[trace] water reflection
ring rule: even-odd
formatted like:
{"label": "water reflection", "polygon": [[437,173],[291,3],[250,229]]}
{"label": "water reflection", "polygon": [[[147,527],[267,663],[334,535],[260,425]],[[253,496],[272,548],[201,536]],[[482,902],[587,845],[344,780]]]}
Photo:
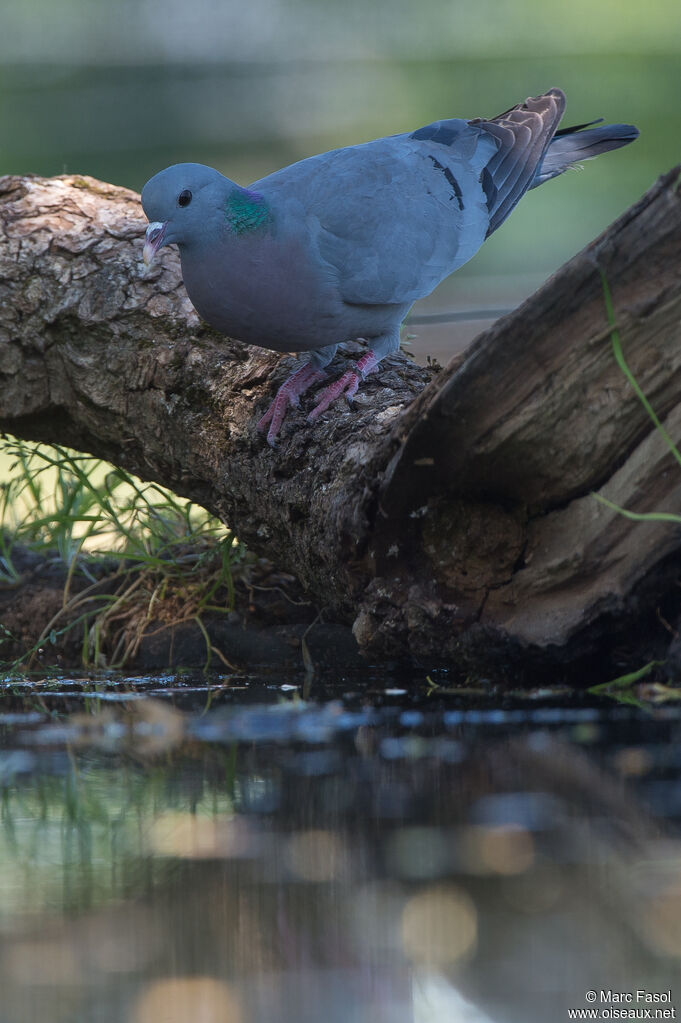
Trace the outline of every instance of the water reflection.
{"label": "water reflection", "polygon": [[[123,696],[120,684],[84,698],[72,687],[12,698],[17,709],[3,714],[0,753],[2,815],[0,826],[0,1019],[4,1023],[51,1021],[259,1021],[542,1021],[567,1018],[567,1009],[584,1007],[587,989],[668,991],[681,960],[681,842],[677,836],[680,712],[663,708],[648,715],[631,708],[557,704],[550,696],[498,706],[434,703],[359,691],[310,704],[287,692],[244,685],[212,691],[213,709],[199,709],[198,687],[187,686],[169,699],[106,701],[106,695]],[[54,720],[68,702],[73,713]]]}

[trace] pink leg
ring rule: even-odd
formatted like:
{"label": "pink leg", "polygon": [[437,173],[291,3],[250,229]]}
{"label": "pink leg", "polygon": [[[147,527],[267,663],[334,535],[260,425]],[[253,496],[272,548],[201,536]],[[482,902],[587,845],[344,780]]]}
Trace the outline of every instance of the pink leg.
{"label": "pink leg", "polygon": [[348,403],[351,403],[358,389],[360,382],[376,369],[380,360],[376,356],[370,349],[357,362],[354,369],[346,372],[340,378],[323,390],[319,402],[308,416],[308,422],[314,422],[322,413],[326,411],[333,402],[345,392]]}
{"label": "pink leg", "polygon": [[294,408],[298,406],[300,397],[308,388],[326,377],[326,373],[308,363],[291,375],[278,390],[274,400],[265,414],[259,421],[257,425],[258,432],[263,433],[268,426],[267,441],[270,446],[274,447],[288,407]]}

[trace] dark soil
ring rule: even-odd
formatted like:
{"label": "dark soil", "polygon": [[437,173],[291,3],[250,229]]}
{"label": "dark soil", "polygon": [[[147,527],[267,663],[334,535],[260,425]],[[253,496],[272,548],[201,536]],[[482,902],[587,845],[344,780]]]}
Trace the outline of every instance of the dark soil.
{"label": "dark soil", "polygon": [[[216,594],[213,604],[225,603],[225,613],[212,612],[201,615],[201,626],[196,620],[170,620],[167,611],[161,619],[148,622],[134,657],[125,663],[125,667],[148,671],[179,667],[202,667],[209,661],[213,669],[246,669],[275,665],[285,669],[312,666],[345,668],[364,664],[349,626],[324,621],[323,615],[291,575],[277,571],[267,559],[249,559],[234,571],[234,606],[230,611],[226,592]],[[108,667],[112,651],[103,646],[98,664],[86,663],[87,636],[103,594],[113,593],[120,584],[120,563],[100,559],[87,559],[87,572],[78,569],[69,580],[65,564],[54,557],[42,556],[25,548],[13,547],[12,562],[21,575],[16,583],[0,585],[0,663],[6,666],[21,659],[23,667],[57,666],[61,668]],[[73,611],[63,612],[67,584],[69,601],[90,587],[90,591]],[[91,614],[82,622],[75,621],[87,611]]]}

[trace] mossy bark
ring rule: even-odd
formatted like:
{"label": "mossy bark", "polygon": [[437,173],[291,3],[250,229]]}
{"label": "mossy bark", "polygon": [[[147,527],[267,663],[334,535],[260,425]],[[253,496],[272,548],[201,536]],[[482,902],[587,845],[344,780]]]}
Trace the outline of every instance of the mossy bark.
{"label": "mossy bark", "polygon": [[101,456],[196,500],[224,519],[249,546],[295,573],[330,618],[353,624],[360,648],[372,657],[414,656],[455,663],[465,656],[478,669],[516,655],[541,665],[594,652],[609,622],[624,619],[642,595],[651,608],[673,584],[681,531],[676,525],[632,522],[595,500],[593,490],[636,512],[681,508],[681,471],[614,359],[601,282],[603,272],[612,291],[617,322],[627,362],[674,440],[681,440],[681,199],[674,170],[514,313],[499,321],[438,375],[393,357],[362,387],[353,410],[340,402],[311,428],[304,411],[289,416],[276,452],[263,443],[254,426],[292,365],[291,360],[220,336],[199,321],[183,290],[176,253],[163,249],[158,265],[145,275],[140,259],[145,222],[136,193],[82,177],[0,179],[0,428],[22,438],[61,443]]}

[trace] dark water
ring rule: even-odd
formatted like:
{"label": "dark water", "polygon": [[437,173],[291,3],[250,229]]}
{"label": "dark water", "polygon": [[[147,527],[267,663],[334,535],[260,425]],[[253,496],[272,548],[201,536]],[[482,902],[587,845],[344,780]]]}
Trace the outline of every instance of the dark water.
{"label": "dark water", "polygon": [[679,964],[681,960],[681,706],[677,703],[639,707],[549,689],[503,696],[441,688],[428,691],[423,679],[390,683],[364,676],[337,681],[287,682],[237,677],[102,680],[86,685],[62,679],[5,686],[0,729],[0,1023],[181,1023],[313,1023],[408,1023],[549,1023],[588,1006],[586,991],[596,990],[601,1011],[600,992],[632,993],[634,1009],[637,989],[672,997],[652,1008],[673,1009],[681,999]]}

